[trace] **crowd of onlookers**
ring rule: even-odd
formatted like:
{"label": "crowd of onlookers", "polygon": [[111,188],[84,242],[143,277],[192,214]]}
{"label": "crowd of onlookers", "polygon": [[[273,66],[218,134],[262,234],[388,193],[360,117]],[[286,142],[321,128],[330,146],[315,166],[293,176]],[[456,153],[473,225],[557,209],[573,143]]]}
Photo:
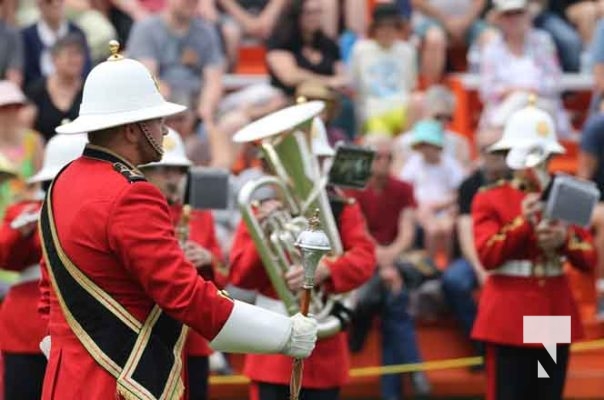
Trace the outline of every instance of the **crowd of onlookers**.
{"label": "crowd of onlookers", "polygon": [[[389,0],[4,0],[0,7],[0,153],[14,164],[24,180],[40,168],[45,141],[52,137],[56,126],[77,116],[85,77],[92,67],[109,56],[108,40],[119,39],[124,53],[148,66],[165,98],[187,106],[189,110],[166,120],[184,139],[188,155],[196,164],[229,169],[236,189],[258,166],[254,148],[232,142],[233,134],[252,121],[295,102],[296,96],[326,101],[323,117],[331,145],[340,141],[354,142],[374,148],[376,155],[369,187],[355,195],[363,203],[369,229],[378,244],[378,286],[402,303],[385,301],[383,316],[394,315],[394,332],[405,337],[403,349],[383,354],[400,354],[387,362],[419,362],[410,316],[419,310],[404,288],[411,280],[429,298],[431,276],[418,272],[417,264],[427,264],[440,279],[445,298],[468,333],[476,310],[472,293],[486,279],[473,247],[470,214],[471,199],[479,187],[509,175],[502,160],[484,150],[498,138],[509,115],[528,104],[531,93],[537,95],[537,104],[555,117],[559,139],[580,141],[579,176],[595,180],[604,193],[604,117],[600,94],[604,89],[604,12],[603,0]],[[456,107],[456,98],[443,82],[460,56],[468,71],[480,75],[479,95],[484,107],[472,141],[450,129]],[[563,73],[581,73],[594,78],[594,93],[589,117],[581,136],[565,108],[559,81]],[[227,89],[223,84],[225,75],[233,72],[241,61],[239,49],[246,46],[265,46],[268,81]],[[0,212],[19,196],[29,195],[22,179],[0,185]],[[234,208],[215,212],[225,251],[238,217]],[[604,210],[598,209],[593,221],[598,232],[604,232]],[[413,377],[418,391],[430,391],[424,375]],[[604,247],[604,235],[597,235],[598,247]],[[432,267],[440,259],[442,272]]]}

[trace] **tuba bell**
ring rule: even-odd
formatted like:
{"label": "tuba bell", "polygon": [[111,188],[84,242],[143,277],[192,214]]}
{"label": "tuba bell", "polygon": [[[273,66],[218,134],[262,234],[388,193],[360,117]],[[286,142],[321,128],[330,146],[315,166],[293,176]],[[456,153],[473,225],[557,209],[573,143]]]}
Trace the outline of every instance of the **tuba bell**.
{"label": "tuba bell", "polygon": [[[300,311],[298,296],[289,289],[283,277],[291,265],[301,265],[301,255],[295,244],[297,236],[308,227],[307,216],[318,208],[322,228],[328,237],[332,249],[329,256],[338,257],[344,253],[336,221],[333,214],[326,189],[327,178],[321,175],[318,161],[311,151],[311,127],[313,119],[324,109],[324,102],[313,101],[288,107],[268,115],[248,125],[235,134],[233,140],[238,143],[257,142],[271,174],[249,182],[243,186],[238,197],[238,203],[243,219],[255,244],[268,276],[274,289],[289,315],[293,315]],[[321,287],[314,289],[310,311],[319,322],[318,338],[326,338],[334,335],[344,328],[342,318],[334,315],[335,308],[352,308],[352,298],[348,295],[327,294]],[[267,188],[272,189],[283,203],[283,207],[273,212],[261,221],[257,219],[253,210],[255,193]]]}

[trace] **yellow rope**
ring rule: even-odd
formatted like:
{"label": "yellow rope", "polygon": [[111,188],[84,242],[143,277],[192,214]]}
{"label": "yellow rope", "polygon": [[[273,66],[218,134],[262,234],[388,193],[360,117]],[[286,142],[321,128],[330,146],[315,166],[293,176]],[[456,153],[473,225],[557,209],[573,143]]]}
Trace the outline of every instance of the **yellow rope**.
{"label": "yellow rope", "polygon": [[[391,366],[371,367],[355,368],[350,370],[350,376],[354,378],[379,376],[389,374],[407,373],[421,371],[452,369],[480,365],[483,361],[483,357],[466,357],[462,358],[429,361],[420,363],[392,365]],[[233,375],[231,376],[211,376],[209,380],[210,384],[221,385],[236,385],[249,383],[249,379],[242,375]],[[590,341],[577,343],[572,345],[571,352],[581,352],[604,349],[604,339]]]}

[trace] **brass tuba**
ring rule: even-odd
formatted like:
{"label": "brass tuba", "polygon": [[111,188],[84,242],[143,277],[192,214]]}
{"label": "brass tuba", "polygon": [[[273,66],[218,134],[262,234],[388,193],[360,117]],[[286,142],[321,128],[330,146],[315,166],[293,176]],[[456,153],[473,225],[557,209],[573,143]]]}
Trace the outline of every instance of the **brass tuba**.
{"label": "brass tuba", "polygon": [[[288,287],[283,276],[291,265],[301,265],[301,255],[295,244],[296,239],[301,232],[307,228],[307,216],[314,210],[318,209],[322,227],[329,239],[332,250],[329,255],[336,257],[344,253],[338,229],[325,188],[327,179],[321,175],[318,162],[311,150],[311,127],[313,119],[324,109],[324,102],[314,101],[288,107],[273,113],[252,123],[236,133],[233,139],[237,143],[258,142],[264,159],[273,175],[261,177],[244,185],[239,194],[238,202],[243,218],[257,249],[273,287],[289,315],[299,312],[299,299]],[[352,307],[351,298],[347,295],[328,295],[320,288],[315,287],[309,312],[319,321],[318,338],[326,338],[334,335],[343,329],[343,319],[334,315],[334,307]],[[277,191],[277,195],[284,204],[283,208],[264,218],[261,222],[257,219],[253,210],[254,196],[259,190],[267,187]]]}

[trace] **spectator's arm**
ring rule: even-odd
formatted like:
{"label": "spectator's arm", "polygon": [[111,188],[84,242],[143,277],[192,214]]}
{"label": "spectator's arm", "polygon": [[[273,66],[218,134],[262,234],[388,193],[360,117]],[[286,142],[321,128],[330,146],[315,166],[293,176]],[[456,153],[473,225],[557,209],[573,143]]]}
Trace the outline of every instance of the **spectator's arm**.
{"label": "spectator's arm", "polygon": [[198,113],[200,118],[207,124],[214,126],[215,113],[223,93],[222,79],[223,75],[223,68],[218,66],[209,66],[203,69],[203,77],[202,79],[204,83],[203,89],[200,94]]}
{"label": "spectator's arm", "polygon": [[594,64],[593,71],[595,87],[595,92],[598,94],[604,92],[604,20],[600,20],[598,23],[593,36],[592,52],[593,62]]}
{"label": "spectator's arm", "polygon": [[364,36],[367,31],[367,1],[345,0],[344,5],[344,9],[346,25],[346,28],[359,36]]}
{"label": "spectator's arm", "polygon": [[599,155],[602,154],[602,138],[601,131],[604,126],[604,117],[597,115],[588,120],[585,124],[583,132],[581,136],[580,149],[578,156],[578,161],[577,176],[584,179],[591,180],[595,177],[599,163]]}
{"label": "spectator's arm", "polygon": [[472,266],[477,277],[480,283],[484,282],[485,272],[484,268],[481,263],[474,243],[474,239],[471,214],[462,214],[457,219],[457,232],[462,255]]}
{"label": "spectator's arm", "polygon": [[399,221],[398,234],[394,241],[388,246],[392,253],[399,254],[410,249],[415,241],[415,210],[410,207],[406,207],[400,214]]}
{"label": "spectator's arm", "polygon": [[578,157],[577,176],[583,179],[590,180],[594,178],[597,168],[599,163],[597,157],[590,153],[583,151],[579,151]]}

